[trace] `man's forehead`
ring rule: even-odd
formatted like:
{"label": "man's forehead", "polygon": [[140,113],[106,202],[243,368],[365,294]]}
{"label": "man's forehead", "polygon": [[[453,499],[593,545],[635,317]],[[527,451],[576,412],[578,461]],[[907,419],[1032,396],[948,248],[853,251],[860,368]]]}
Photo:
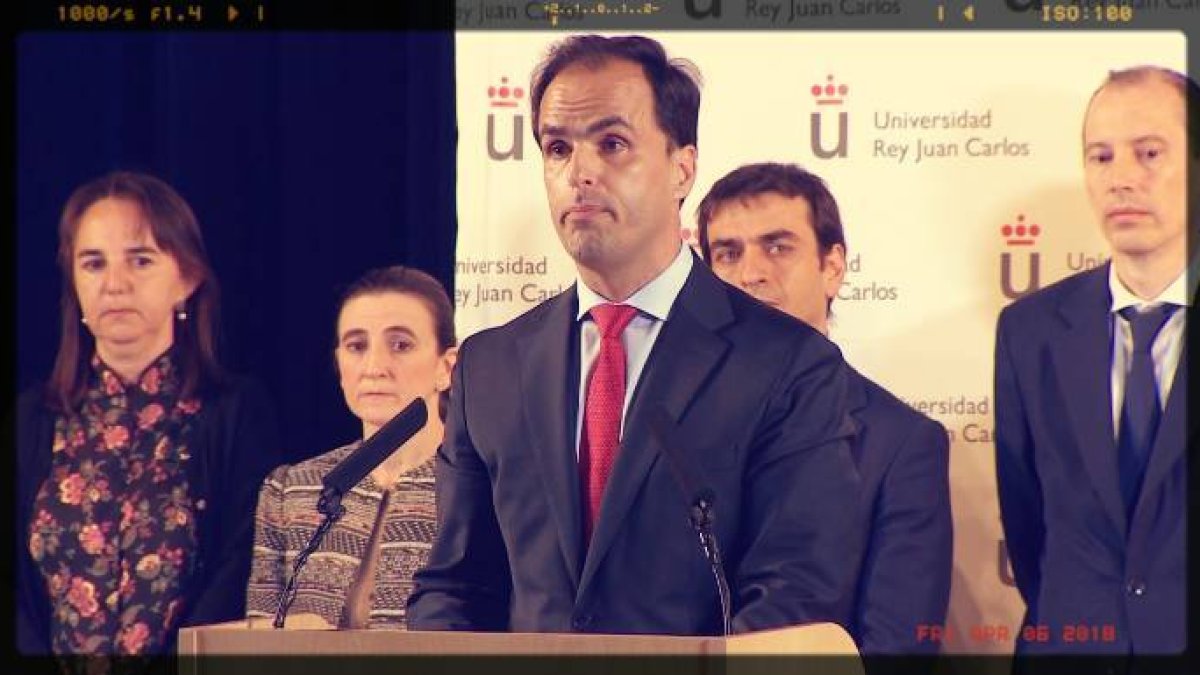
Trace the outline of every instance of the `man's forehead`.
{"label": "man's forehead", "polygon": [[740,236],[755,237],[765,235],[778,235],[785,232],[802,235],[812,231],[811,208],[806,197],[784,195],[777,192],[767,192],[737,197],[720,204],[714,211],[710,221],[714,241],[718,236],[728,239]]}
{"label": "man's forehead", "polygon": [[1178,122],[1182,128],[1186,119],[1186,104],[1183,94],[1172,84],[1160,76],[1148,75],[1141,79],[1129,82],[1112,82],[1099,89],[1088,106],[1084,122],[1085,132],[1098,123],[1103,123],[1118,115],[1136,116],[1148,120],[1155,119],[1158,113],[1176,113]]}
{"label": "man's forehead", "polygon": [[642,65],[629,59],[615,56],[601,56],[594,58],[580,59],[564,67],[556,74],[547,87],[547,91],[561,81],[564,76],[587,81],[593,78],[600,79],[611,77],[616,78],[627,78],[650,85]]}
{"label": "man's forehead", "polygon": [[773,191],[738,196],[724,201],[714,209],[713,220],[724,219],[752,220],[774,216],[783,217],[802,222],[811,218],[811,205],[803,195],[786,195]]}
{"label": "man's forehead", "polygon": [[598,106],[635,108],[651,99],[649,85],[639,65],[623,60],[614,60],[600,66],[591,66],[581,63],[573,64],[558,73],[548,86],[540,103],[542,116],[566,116],[591,112]]}

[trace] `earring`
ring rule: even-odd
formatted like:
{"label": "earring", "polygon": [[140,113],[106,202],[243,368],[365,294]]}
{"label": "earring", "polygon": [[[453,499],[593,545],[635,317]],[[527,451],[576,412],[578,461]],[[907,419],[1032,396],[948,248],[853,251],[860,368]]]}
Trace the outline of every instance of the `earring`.
{"label": "earring", "polygon": [[188,316],[186,309],[182,304],[176,308],[176,317],[178,321],[183,322],[187,320]]}
{"label": "earring", "polygon": [[81,314],[81,319],[80,317],[81,322],[83,325],[87,325],[87,321],[86,317]]}

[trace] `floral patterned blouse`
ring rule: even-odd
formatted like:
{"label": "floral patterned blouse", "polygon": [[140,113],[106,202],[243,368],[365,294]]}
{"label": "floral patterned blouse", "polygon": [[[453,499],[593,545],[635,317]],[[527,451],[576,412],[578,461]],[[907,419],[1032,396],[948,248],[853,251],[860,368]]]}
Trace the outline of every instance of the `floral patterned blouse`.
{"label": "floral patterned blouse", "polygon": [[199,399],[179,399],[179,377],[168,351],[143,372],[136,384],[126,384],[95,356],[91,364],[91,381],[80,409],[69,415],[60,415],[55,422],[51,472],[37,494],[29,534],[29,549],[45,580],[51,601],[51,643],[56,654],[152,654],[161,648],[183,612],[184,593],[196,552],[196,522],[184,464],[190,455],[183,441],[200,406]]}

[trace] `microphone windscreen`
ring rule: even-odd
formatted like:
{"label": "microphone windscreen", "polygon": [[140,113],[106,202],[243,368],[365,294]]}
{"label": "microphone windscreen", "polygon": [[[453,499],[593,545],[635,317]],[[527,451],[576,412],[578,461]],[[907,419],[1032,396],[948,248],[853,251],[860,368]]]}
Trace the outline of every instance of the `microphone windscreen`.
{"label": "microphone windscreen", "polygon": [[343,494],[360,481],[399,447],[413,437],[427,423],[427,408],[424,400],[418,397],[370,437],[326,475],[323,481],[324,488],[331,488]]}

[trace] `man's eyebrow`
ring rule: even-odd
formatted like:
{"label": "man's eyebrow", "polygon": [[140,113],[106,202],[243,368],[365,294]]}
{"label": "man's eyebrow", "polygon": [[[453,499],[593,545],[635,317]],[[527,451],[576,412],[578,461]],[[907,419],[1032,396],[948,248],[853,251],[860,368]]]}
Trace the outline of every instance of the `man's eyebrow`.
{"label": "man's eyebrow", "polygon": [[710,245],[711,248],[739,248],[743,245],[741,239],[731,238],[716,238],[711,240]]}
{"label": "man's eyebrow", "polygon": [[799,237],[794,231],[784,229],[777,229],[757,236],[756,240],[760,242],[771,243],[779,241],[793,240]]}
{"label": "man's eyebrow", "polygon": [[[623,127],[632,130],[632,125],[623,117],[619,115],[614,115],[605,117],[590,124],[583,130],[583,135],[590,135],[612,127]],[[545,136],[561,136],[566,135],[567,131],[566,127],[559,125],[554,125],[546,124],[541,127],[540,135]]]}
{"label": "man's eyebrow", "polygon": [[540,130],[540,134],[542,137],[549,136],[562,136],[565,132],[565,127],[554,125],[549,125],[543,124]]}
{"label": "man's eyebrow", "polygon": [[[1166,143],[1167,139],[1163,136],[1158,134],[1147,134],[1125,141],[1118,142],[1130,142],[1134,144],[1139,144],[1149,142]],[[1095,148],[1106,148],[1110,147],[1114,144],[1109,141],[1094,141],[1085,145],[1085,151]]]}
{"label": "man's eyebrow", "polygon": [[612,115],[596,121],[591,124],[585,129],[585,133],[590,135],[614,126],[624,127],[632,130],[632,126],[626,119],[619,115]]}
{"label": "man's eyebrow", "polygon": [[1147,134],[1133,139],[1133,143],[1137,144],[1147,142],[1157,142],[1166,143],[1167,141],[1164,136],[1157,134]]}

